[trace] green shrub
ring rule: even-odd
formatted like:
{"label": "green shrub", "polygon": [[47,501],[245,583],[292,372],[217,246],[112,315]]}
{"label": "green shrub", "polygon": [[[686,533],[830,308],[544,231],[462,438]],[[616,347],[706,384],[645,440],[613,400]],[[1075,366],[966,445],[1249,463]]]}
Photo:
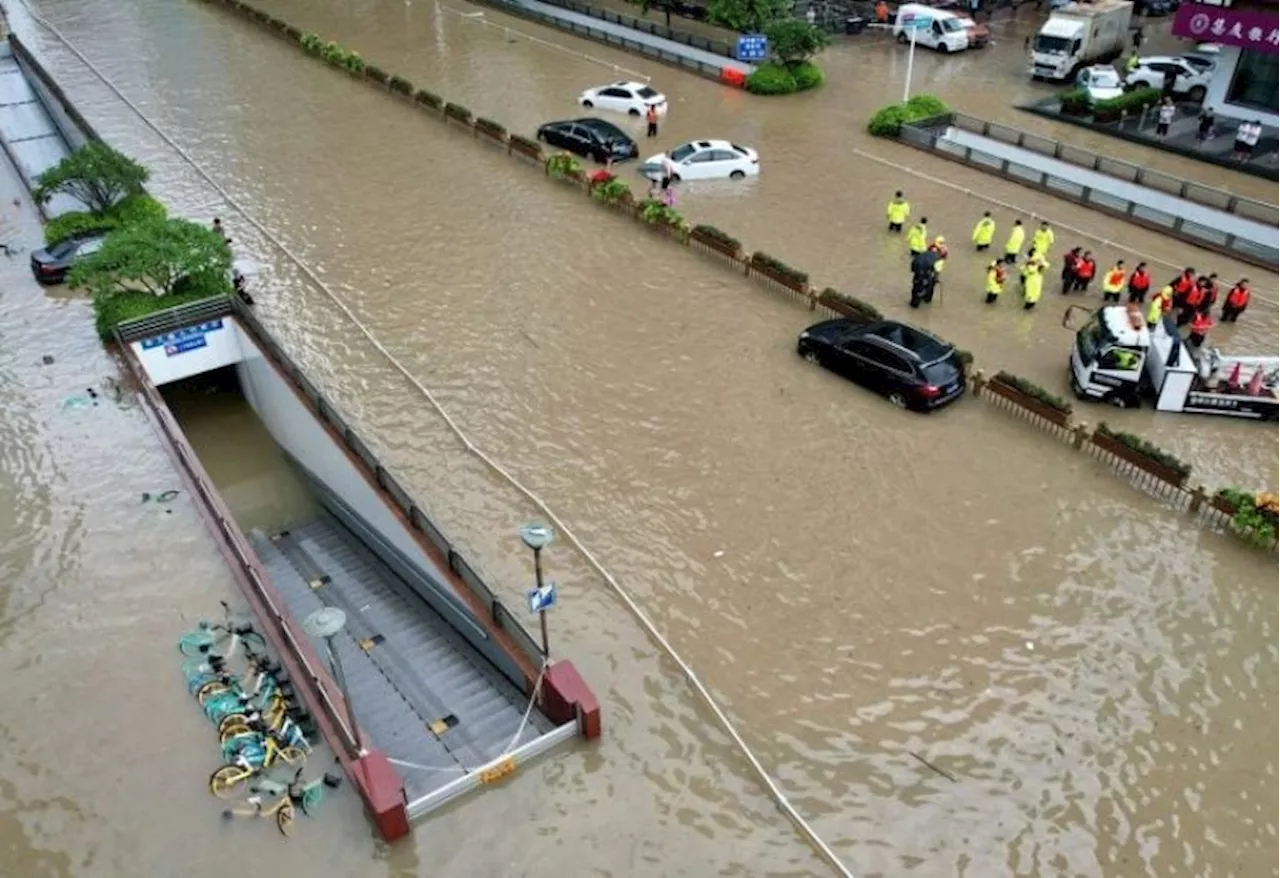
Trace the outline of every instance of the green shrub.
{"label": "green shrub", "polygon": [[359,74],[363,74],[366,68],[366,64],[363,58],[356,52],[352,51],[347,54],[342,66],[352,73]]}
{"label": "green shrub", "polygon": [[418,104],[439,110],[443,107],[443,100],[437,95],[429,91],[420,88],[415,94],[414,99]]}
{"label": "green shrub", "polygon": [[1162,94],[1160,89],[1143,87],[1135,89],[1117,97],[1097,102],[1093,105],[1094,117],[1117,118],[1123,115],[1141,112],[1142,108],[1155,105],[1160,101]]}
{"label": "green shrub", "polygon": [[105,342],[113,340],[113,332],[116,326],[125,321],[134,319],[166,309],[191,303],[209,297],[207,292],[178,293],[162,296],[157,296],[147,292],[137,292],[93,297],[92,305],[95,317],[95,326],[100,338]]}
{"label": "green shrub", "polygon": [[658,199],[649,198],[640,203],[639,216],[646,224],[666,226],[684,232],[687,228],[687,224],[681,214]]}
{"label": "green shrub", "polygon": [[1039,401],[1048,407],[1065,415],[1071,415],[1073,410],[1071,404],[1065,400],[1049,392],[1032,382],[1003,370],[996,374],[992,380],[1003,384]]}
{"label": "green shrub", "polygon": [[313,32],[303,33],[299,40],[299,42],[302,48],[312,54],[321,55],[325,47],[325,43],[319,35]]}
{"label": "green shrub", "polygon": [[1277,541],[1277,514],[1275,494],[1256,495],[1251,492],[1233,488],[1222,488],[1216,496],[1224,499],[1234,507],[1232,523],[1250,543],[1262,547],[1269,547]]}
{"label": "green shrub", "polygon": [[51,246],[68,238],[91,232],[107,231],[155,217],[164,218],[167,214],[164,206],[146,193],[128,196],[104,214],[96,215],[81,211],[69,212],[53,218],[44,228],[46,245]]}
{"label": "green shrub", "polygon": [[1112,429],[1104,421],[1097,425],[1097,433],[1116,441],[1143,456],[1166,467],[1185,479],[1191,472],[1191,466],[1139,436],[1127,432]]}
{"label": "green shrub", "polygon": [[807,284],[809,278],[807,274],[792,267],[760,251],[756,251],[751,258],[751,264],[765,269],[774,274],[790,280],[799,285]]}
{"label": "green shrub", "polygon": [[508,135],[507,129],[498,122],[482,117],[477,117],[474,122],[475,128],[479,131],[500,140],[505,140]]}
{"label": "green shrub", "polygon": [[747,91],[759,95],[775,95],[790,94],[798,91],[798,84],[796,78],[790,70],[779,64],[772,62],[768,62],[758,66],[746,79],[745,86]]}
{"label": "green shrub", "polygon": [[737,239],[720,230],[716,227],[704,224],[701,224],[694,227],[692,231],[700,236],[718,243],[730,250],[741,251],[741,242]]}
{"label": "green shrub", "polygon": [[851,309],[870,321],[875,321],[883,318],[882,313],[874,306],[862,300],[829,287],[822,290],[821,299],[833,300]]}
{"label": "green shrub", "polygon": [[825,75],[821,68],[809,62],[803,62],[790,69],[799,92],[819,87],[825,82]]}
{"label": "green shrub", "polygon": [[1064,92],[1059,95],[1061,113],[1069,115],[1087,115],[1090,111],[1088,95],[1084,89],[1076,88]]}
{"label": "green shrub", "polygon": [[948,107],[939,99],[931,95],[921,94],[911,98],[908,102],[889,105],[876,112],[868,122],[867,131],[874,136],[897,138],[900,134],[903,126],[928,118],[944,115],[949,112]]}
{"label": "green shrub", "polygon": [[603,203],[614,205],[630,203],[633,199],[633,194],[629,185],[618,177],[612,177],[607,180],[591,187],[591,193],[593,198]]}
{"label": "green shrub", "polygon": [[454,103],[446,103],[444,110],[445,116],[453,118],[466,124],[471,124],[473,116],[470,110],[462,105]]}
{"label": "green shrub", "polygon": [[390,90],[406,96],[412,96],[415,90],[413,85],[407,80],[398,76],[391,76],[388,80],[387,85]]}
{"label": "green shrub", "polygon": [[567,178],[580,176],[583,169],[579,161],[569,153],[564,152],[554,154],[546,159],[545,168],[548,175],[557,178]]}

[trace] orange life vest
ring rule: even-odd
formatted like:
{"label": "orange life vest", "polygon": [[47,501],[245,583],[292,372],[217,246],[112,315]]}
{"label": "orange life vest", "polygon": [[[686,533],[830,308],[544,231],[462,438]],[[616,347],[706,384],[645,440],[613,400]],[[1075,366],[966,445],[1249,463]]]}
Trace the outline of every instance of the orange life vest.
{"label": "orange life vest", "polygon": [[1240,309],[1245,307],[1249,304],[1250,296],[1250,292],[1248,288],[1237,285],[1232,288],[1227,297],[1226,303],[1233,308]]}
{"label": "orange life vest", "polygon": [[1135,272],[1130,276],[1129,283],[1130,289],[1136,292],[1146,292],[1150,285],[1150,276],[1145,270],[1140,270]]}
{"label": "orange life vest", "polygon": [[1079,278],[1088,280],[1093,278],[1096,270],[1096,262],[1092,259],[1081,259],[1077,264],[1076,272]]}
{"label": "orange life vest", "polygon": [[1197,313],[1191,323],[1191,332],[1197,334],[1205,334],[1210,330],[1213,325],[1213,319],[1206,313]]}
{"label": "orange life vest", "polygon": [[1204,287],[1197,284],[1186,294],[1185,301],[1186,305],[1191,308],[1197,308],[1202,305],[1205,299],[1206,291]]}

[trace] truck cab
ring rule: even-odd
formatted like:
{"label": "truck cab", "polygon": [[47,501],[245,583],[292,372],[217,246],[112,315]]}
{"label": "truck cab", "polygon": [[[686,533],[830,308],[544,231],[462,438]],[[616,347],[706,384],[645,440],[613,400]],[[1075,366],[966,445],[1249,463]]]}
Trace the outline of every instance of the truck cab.
{"label": "truck cab", "polygon": [[1140,406],[1141,395],[1148,390],[1147,361],[1150,351],[1150,332],[1139,311],[1122,308],[1103,308],[1092,315],[1077,332],[1070,359],[1072,388],[1078,396],[1102,401],[1127,408]]}
{"label": "truck cab", "polygon": [[1033,77],[1054,81],[1068,80],[1083,62],[1086,33],[1085,23],[1077,19],[1052,16],[1048,19],[1034,39],[1032,48],[1031,71]]}

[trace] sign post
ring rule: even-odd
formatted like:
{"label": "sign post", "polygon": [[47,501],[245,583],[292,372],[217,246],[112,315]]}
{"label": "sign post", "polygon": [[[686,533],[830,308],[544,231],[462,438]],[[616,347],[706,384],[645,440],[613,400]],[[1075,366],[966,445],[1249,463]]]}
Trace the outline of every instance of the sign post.
{"label": "sign post", "polygon": [[766,60],[768,56],[768,38],[762,34],[744,34],[739,36],[737,47],[737,60],[744,62],[761,62]]}
{"label": "sign post", "polygon": [[554,531],[549,526],[539,523],[529,523],[520,527],[521,540],[534,552],[536,587],[528,592],[529,608],[531,613],[539,615],[544,661],[549,660],[550,654],[546,611],[556,603],[556,584],[552,582],[544,584],[540,552],[554,540]]}
{"label": "sign post", "polygon": [[913,65],[917,39],[917,32],[921,29],[929,26],[929,19],[913,19],[903,22],[904,27],[910,31],[910,37],[908,62],[904,86],[903,103],[907,102],[910,97],[911,82],[913,73]]}

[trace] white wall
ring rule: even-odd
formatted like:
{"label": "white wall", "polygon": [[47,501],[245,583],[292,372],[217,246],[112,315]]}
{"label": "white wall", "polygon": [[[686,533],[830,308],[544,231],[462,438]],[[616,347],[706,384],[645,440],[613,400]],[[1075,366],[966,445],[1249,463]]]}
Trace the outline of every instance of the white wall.
{"label": "white wall", "polygon": [[1267,113],[1259,109],[1235,105],[1225,102],[1225,97],[1233,77],[1241,52],[1241,48],[1223,46],[1217,60],[1214,74],[1207,89],[1204,104],[1213,109],[1216,115],[1221,118],[1243,121],[1259,121],[1264,125],[1280,128],[1280,115]]}
{"label": "white wall", "polygon": [[410,532],[316,419],[247,334],[240,333],[243,357],[237,369],[243,391],[251,406],[276,441],[322,481],[358,515],[411,562],[441,582],[448,582],[448,576],[424,551]]}
{"label": "white wall", "polygon": [[223,317],[154,337],[130,343],[134,353],[145,369],[153,383],[159,386],[194,375],[238,363],[244,358],[244,345],[253,346],[232,317]]}

